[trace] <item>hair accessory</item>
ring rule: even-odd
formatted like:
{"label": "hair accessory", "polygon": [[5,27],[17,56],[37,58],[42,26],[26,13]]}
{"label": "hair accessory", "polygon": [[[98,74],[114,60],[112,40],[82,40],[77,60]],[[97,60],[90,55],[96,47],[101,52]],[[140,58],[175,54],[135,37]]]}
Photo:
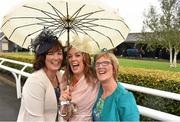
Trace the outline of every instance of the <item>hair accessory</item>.
{"label": "hair accessory", "polygon": [[75,36],[74,35],[73,40],[71,43],[72,47],[74,47],[80,51],[91,54],[97,54],[99,51],[99,49],[95,46],[94,45],[92,42],[93,42],[91,38],[87,36],[85,36],[81,38],[79,36]]}
{"label": "hair accessory", "polygon": [[107,48],[104,48],[100,51],[103,52],[107,52],[108,51]]}
{"label": "hair accessory", "polygon": [[58,42],[58,39],[53,32],[45,28],[44,28],[42,32],[33,40],[35,41],[32,41],[31,49],[32,47],[33,49],[37,55],[41,55],[47,53],[48,50],[53,47],[54,44],[57,40]]}

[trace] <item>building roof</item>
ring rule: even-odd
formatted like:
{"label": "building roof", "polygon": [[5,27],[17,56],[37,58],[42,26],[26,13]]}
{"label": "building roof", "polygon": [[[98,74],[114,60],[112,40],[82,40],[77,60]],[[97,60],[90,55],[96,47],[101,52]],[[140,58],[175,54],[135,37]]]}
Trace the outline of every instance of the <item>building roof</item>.
{"label": "building roof", "polygon": [[142,36],[142,33],[129,33],[125,41],[126,42],[135,42],[140,39],[140,36]]}
{"label": "building roof", "polygon": [[4,35],[1,31],[0,33],[0,38]]}
{"label": "building roof", "polygon": [[4,35],[3,32],[0,32],[0,42],[8,42],[8,41],[5,37],[4,39]]}

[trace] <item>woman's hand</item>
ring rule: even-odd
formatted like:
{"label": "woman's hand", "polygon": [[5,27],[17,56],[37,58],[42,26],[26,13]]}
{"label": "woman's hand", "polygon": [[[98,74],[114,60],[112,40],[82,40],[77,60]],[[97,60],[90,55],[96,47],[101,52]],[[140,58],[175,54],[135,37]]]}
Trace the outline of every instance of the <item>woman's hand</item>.
{"label": "woman's hand", "polygon": [[61,91],[60,101],[71,101],[72,98],[71,95],[68,85],[66,89]]}

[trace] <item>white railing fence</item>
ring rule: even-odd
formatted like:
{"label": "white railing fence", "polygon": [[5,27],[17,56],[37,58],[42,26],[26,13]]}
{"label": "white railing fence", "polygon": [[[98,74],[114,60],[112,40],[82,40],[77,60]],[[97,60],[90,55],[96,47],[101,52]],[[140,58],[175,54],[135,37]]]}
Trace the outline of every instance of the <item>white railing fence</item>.
{"label": "white railing fence", "polygon": [[[32,64],[22,62],[8,59],[2,58],[0,58],[0,68],[8,71],[12,73],[15,79],[16,83],[17,98],[21,98],[21,76],[23,76],[28,77],[30,74],[24,71],[27,67],[32,67]],[[21,65],[23,66],[22,69],[19,70],[14,68],[9,67],[4,65],[3,63],[4,63],[7,62]]]}
{"label": "white railing fence", "polygon": [[[22,90],[21,81],[21,76],[25,76],[26,77],[30,76],[30,73],[25,72],[24,70],[28,67],[32,67],[32,64],[22,62],[18,61],[10,60],[11,59],[0,58],[0,68],[8,71],[12,73],[15,78],[16,83],[17,97],[17,98],[21,98],[21,88]],[[127,89],[132,91],[136,91],[142,93],[158,96],[165,98],[171,99],[173,100],[180,101],[180,94],[168,92],[166,91],[157,90],[155,89],[138,86],[125,83],[122,83],[123,86]],[[163,112],[149,108],[138,105],[138,109],[139,109],[141,115],[152,118],[156,120],[167,121],[180,121],[180,116],[178,116]],[[20,70],[3,65],[4,62],[8,62],[21,65],[24,66]]]}

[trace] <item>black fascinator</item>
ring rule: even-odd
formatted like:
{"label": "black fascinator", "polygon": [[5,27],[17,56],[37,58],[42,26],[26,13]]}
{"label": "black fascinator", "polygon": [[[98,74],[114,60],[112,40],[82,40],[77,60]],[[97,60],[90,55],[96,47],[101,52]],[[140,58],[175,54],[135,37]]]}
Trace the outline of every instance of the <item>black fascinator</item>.
{"label": "black fascinator", "polygon": [[34,40],[32,43],[31,47],[32,47],[36,54],[37,55],[42,55],[47,53],[49,49],[53,47],[56,41],[58,41],[58,39],[53,32],[47,29],[44,29]]}

